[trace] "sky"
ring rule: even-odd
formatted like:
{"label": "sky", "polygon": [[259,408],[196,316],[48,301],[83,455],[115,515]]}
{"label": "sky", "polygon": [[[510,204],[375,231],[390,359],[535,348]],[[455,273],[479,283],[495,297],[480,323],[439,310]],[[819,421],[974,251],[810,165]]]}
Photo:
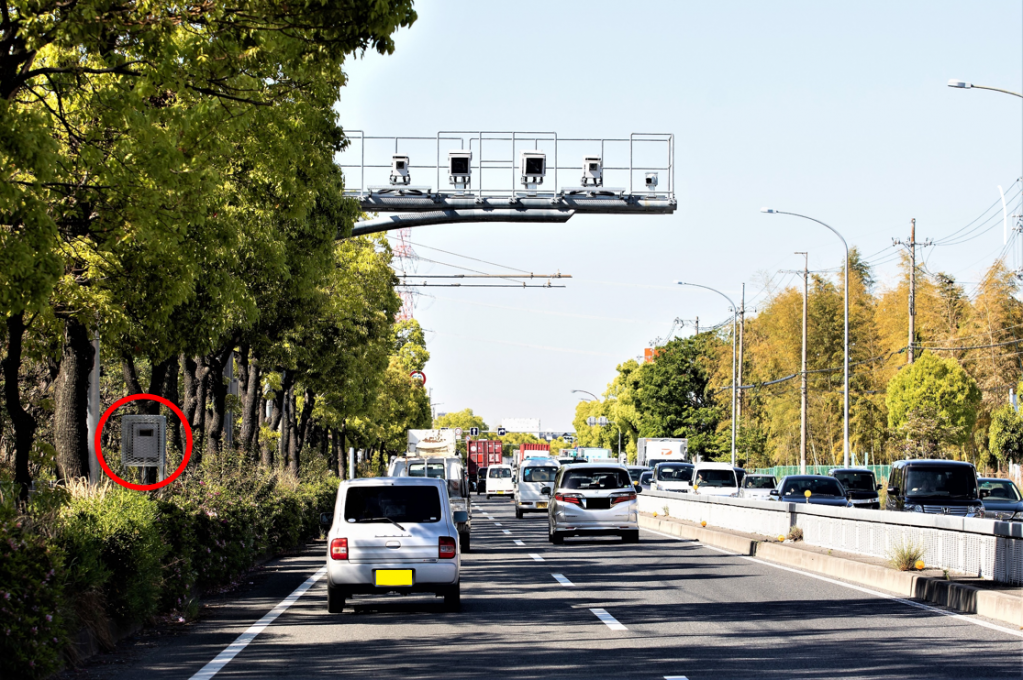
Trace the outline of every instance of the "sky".
{"label": "sky", "polygon": [[[715,324],[731,319],[729,303],[712,292],[674,285],[680,279],[716,288],[738,301],[744,285],[749,314],[775,290],[799,282],[800,251],[808,251],[810,270],[838,270],[845,252],[836,236],[808,220],[759,212],[765,206],[815,217],[835,228],[874,265],[879,286],[894,284],[899,255],[891,239],[908,237],[911,218],[916,218],[917,238],[947,242],[922,250],[929,271],[950,273],[969,290],[1003,253],[1010,267],[1023,267],[1023,236],[1004,246],[999,185],[1005,190],[1010,215],[1020,211],[1018,178],[1023,174],[1023,99],[989,91],[946,87],[951,78],[1023,93],[1023,2],[810,2],[561,2],[533,5],[432,0],[416,2],[417,22],[396,34],[394,55],[367,54],[347,64],[348,84],[335,108],[349,134],[433,137],[440,130],[556,131],[560,137],[623,138],[634,132],[674,133],[677,211],[669,216],[575,216],[565,224],[461,224],[414,228],[410,238],[418,258],[406,263],[420,275],[464,273],[448,264],[489,273],[517,270],[571,274],[565,288],[421,288],[414,314],[428,333],[427,385],[438,413],[471,408],[493,426],[503,418],[539,418],[544,431],[570,430],[580,389],[602,395],[620,363],[641,356],[654,339],[666,337],[677,318]],[[375,162],[388,163],[390,151],[366,147]],[[412,184],[436,184],[433,173],[420,173]]]}

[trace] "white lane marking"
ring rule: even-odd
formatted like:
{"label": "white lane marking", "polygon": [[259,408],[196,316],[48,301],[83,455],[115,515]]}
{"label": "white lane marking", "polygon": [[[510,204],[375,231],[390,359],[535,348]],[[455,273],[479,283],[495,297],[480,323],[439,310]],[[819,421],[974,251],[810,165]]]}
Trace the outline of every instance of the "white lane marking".
{"label": "white lane marking", "polygon": [[567,578],[561,574],[555,574],[552,574],[553,578],[557,581],[564,586],[574,586],[574,584]]}
{"label": "white lane marking", "polygon": [[511,533],[511,531],[506,529],[502,529],[503,533],[507,535],[510,535]]}
{"label": "white lane marking", "polygon": [[685,676],[664,676],[664,680],[687,680],[689,679]]}
{"label": "white lane marking", "polygon": [[324,566],[310,577],[257,622],[249,628],[210,662],[192,676],[190,680],[208,680],[212,678],[255,638],[277,618],[282,614],[314,585],[321,578],[325,575],[327,568]]}
{"label": "white lane marking", "polygon": [[503,526],[502,523],[498,522],[494,522],[495,526]]}
{"label": "white lane marking", "polygon": [[530,553],[529,556],[535,561],[541,562],[545,561],[543,557],[538,554],[534,553]]}
{"label": "white lane marking", "polygon": [[[854,585],[820,575],[776,564],[749,556],[741,555],[710,546],[700,544],[704,547],[766,566],[795,573],[885,599],[890,600],[938,614],[960,619],[968,623],[1005,633],[1017,637],[1023,638],[1023,632],[1010,629],[955,612],[948,611],[929,605],[882,592]],[[642,530],[678,540],[689,540],[647,529]]]}
{"label": "white lane marking", "polygon": [[598,619],[608,626],[611,630],[627,630],[627,628],[619,622],[605,610],[601,608],[591,608],[590,611],[596,615]]}
{"label": "white lane marking", "polygon": [[514,543],[518,546],[522,546],[524,547],[525,545],[523,541],[516,539],[515,538]]}

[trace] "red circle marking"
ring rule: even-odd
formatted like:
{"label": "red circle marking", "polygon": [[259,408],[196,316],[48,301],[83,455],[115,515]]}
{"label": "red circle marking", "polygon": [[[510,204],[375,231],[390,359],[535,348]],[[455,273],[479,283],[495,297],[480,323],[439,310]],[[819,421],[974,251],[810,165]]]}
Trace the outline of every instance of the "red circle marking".
{"label": "red circle marking", "polygon": [[[134,490],[144,491],[160,489],[175,480],[184,470],[191,457],[193,443],[192,430],[183,413],[174,403],[160,396],[149,394],[135,394],[124,397],[117,401],[105,411],[100,419],[95,433],[94,444],[96,455],[101,467],[110,478],[122,487]],[[152,484],[134,484],[126,481],[114,474],[106,462],[101,449],[101,435],[106,422],[115,410],[127,403],[138,400],[150,400],[155,401],[169,408],[181,421],[184,426],[186,441],[185,452],[181,463],[172,475],[160,482]]]}
{"label": "red circle marking", "polygon": [[426,382],[426,377],[424,372],[420,371],[414,371],[410,373],[410,378],[416,379],[416,378],[420,379],[424,386]]}

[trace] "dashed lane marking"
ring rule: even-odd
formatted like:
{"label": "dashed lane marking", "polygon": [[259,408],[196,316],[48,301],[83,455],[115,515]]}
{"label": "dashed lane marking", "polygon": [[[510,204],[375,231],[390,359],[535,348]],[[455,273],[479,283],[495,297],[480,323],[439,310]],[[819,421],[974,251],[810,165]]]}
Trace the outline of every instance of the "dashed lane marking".
{"label": "dashed lane marking", "polygon": [[556,574],[552,574],[553,578],[557,581],[564,586],[573,586],[575,585],[567,578],[564,575],[555,573]]}
{"label": "dashed lane marking", "polygon": [[591,608],[590,611],[602,622],[612,630],[619,630],[623,631],[628,629],[619,622],[603,608]]}
{"label": "dashed lane marking", "polygon": [[524,547],[525,545],[523,541],[516,539],[515,538],[514,543],[518,546],[522,546]]}
{"label": "dashed lane marking", "polygon": [[538,554],[534,553],[530,553],[529,555],[534,561],[541,562],[545,561],[543,557]]}
{"label": "dashed lane marking", "polygon": [[507,535],[510,535],[511,533],[511,531],[506,529],[502,529],[503,533]]}
{"label": "dashed lane marking", "polygon": [[503,524],[499,522],[495,522],[494,525],[499,527],[504,525]]}

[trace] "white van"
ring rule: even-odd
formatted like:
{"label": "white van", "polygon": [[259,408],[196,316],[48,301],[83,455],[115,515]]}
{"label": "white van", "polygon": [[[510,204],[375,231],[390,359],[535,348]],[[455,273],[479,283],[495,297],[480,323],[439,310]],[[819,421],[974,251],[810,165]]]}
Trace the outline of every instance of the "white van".
{"label": "white van", "polygon": [[487,468],[487,474],[485,491],[488,499],[495,495],[502,496],[514,496],[514,475],[511,465],[492,465]]}
{"label": "white van", "polygon": [[691,463],[680,461],[676,462],[664,462],[657,464],[653,472],[650,489],[658,491],[674,491],[686,493],[690,491],[692,477],[695,466]]}
{"label": "white van", "polygon": [[535,458],[524,460],[518,469],[514,493],[516,519],[522,519],[525,512],[547,512],[552,492],[554,479],[561,465],[554,459],[550,458]]}
{"label": "white van", "polygon": [[468,484],[461,458],[457,457],[396,457],[391,460],[388,470],[388,477],[410,477],[442,479],[447,481],[447,491],[452,513],[463,510],[469,519],[458,524],[458,534],[461,552],[471,552],[471,513]]}
{"label": "white van", "polygon": [[692,484],[693,492],[699,495],[720,496],[737,496],[739,489],[737,476],[734,468],[729,463],[700,463],[695,466],[692,476]]}

